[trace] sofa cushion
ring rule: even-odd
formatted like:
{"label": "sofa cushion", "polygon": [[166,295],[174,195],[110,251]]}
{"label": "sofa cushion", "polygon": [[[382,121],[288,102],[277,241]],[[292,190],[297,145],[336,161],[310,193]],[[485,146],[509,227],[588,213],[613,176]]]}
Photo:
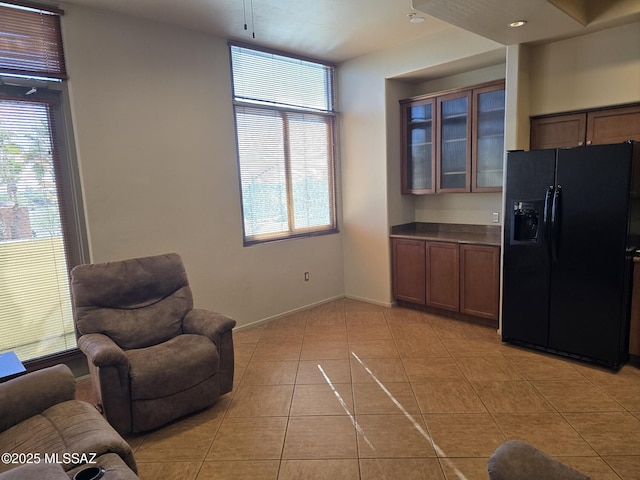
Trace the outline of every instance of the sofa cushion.
{"label": "sofa cushion", "polygon": [[[136,466],[130,446],[120,437],[93,406],[85,402],[71,400],[56,405],[0,433],[0,452],[23,453],[58,454],[61,459],[65,461],[64,454],[71,454],[92,453],[97,457],[110,452],[118,454],[135,471]],[[0,471],[7,470],[14,465],[0,464]],[[75,466],[71,463],[63,463],[64,470],[69,470]]]}
{"label": "sofa cushion", "polygon": [[511,440],[505,442],[498,447],[488,461],[489,480],[589,480],[589,477],[551,457],[534,447],[521,441]]}
{"label": "sofa cushion", "polygon": [[130,350],[126,352],[130,362],[131,394],[132,400],[142,400],[166,397],[191,388],[218,373],[219,369],[219,356],[216,346],[206,337],[200,335],[184,334],[173,338],[161,344],[141,349]]}

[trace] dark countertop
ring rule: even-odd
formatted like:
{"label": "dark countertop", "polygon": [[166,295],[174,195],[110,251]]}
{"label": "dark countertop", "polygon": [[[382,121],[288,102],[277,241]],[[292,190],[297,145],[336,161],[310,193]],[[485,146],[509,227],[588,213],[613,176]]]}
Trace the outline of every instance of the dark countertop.
{"label": "dark countertop", "polygon": [[396,238],[419,239],[424,240],[486,245],[489,246],[501,246],[501,227],[488,225],[472,225],[452,224],[434,223],[416,222],[391,227],[391,237]]}

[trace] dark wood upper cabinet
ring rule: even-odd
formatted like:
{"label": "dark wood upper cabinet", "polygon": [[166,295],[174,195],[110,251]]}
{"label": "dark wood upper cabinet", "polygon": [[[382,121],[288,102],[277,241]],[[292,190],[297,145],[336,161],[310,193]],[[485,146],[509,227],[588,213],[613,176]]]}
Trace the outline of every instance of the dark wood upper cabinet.
{"label": "dark wood upper cabinet", "polygon": [[494,192],[502,190],[504,157],[505,94],[504,83],[475,89],[473,90],[472,137],[472,159],[471,192]]}
{"label": "dark wood upper cabinet", "polygon": [[574,147],[584,145],[586,128],[586,114],[574,114],[549,117],[531,118],[531,131],[530,146],[531,150]]}
{"label": "dark wood upper cabinet", "polygon": [[633,106],[601,109],[583,112],[536,117],[531,117],[530,130],[530,149],[535,150],[617,143],[629,140],[640,141],[640,105]]}
{"label": "dark wood upper cabinet", "polygon": [[587,112],[586,145],[592,145],[618,143],[630,140],[640,141],[640,105],[633,107]]}
{"label": "dark wood upper cabinet", "polygon": [[401,100],[402,193],[424,194],[446,192],[471,192],[502,191],[504,153],[505,92],[504,80],[476,86]]}
{"label": "dark wood upper cabinet", "polygon": [[434,139],[436,132],[435,98],[429,98],[413,102],[401,103],[402,127],[402,193],[413,193],[418,194],[431,193],[435,192],[435,167],[436,145]]}
{"label": "dark wood upper cabinet", "polygon": [[471,123],[470,114],[472,91],[465,91],[458,93],[437,97],[437,114],[438,132],[436,150],[437,192],[470,192],[471,142]]}

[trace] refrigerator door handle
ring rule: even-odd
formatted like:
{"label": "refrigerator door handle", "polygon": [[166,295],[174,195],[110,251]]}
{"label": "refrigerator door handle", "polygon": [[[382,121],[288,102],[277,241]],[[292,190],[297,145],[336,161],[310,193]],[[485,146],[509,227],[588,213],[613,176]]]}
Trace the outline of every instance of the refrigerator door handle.
{"label": "refrigerator door handle", "polygon": [[547,250],[549,257],[551,257],[550,236],[550,211],[554,190],[554,186],[552,185],[547,188],[544,201],[543,222],[542,232],[543,240],[543,244]]}
{"label": "refrigerator door handle", "polygon": [[551,257],[552,261],[556,262],[558,259],[558,245],[559,237],[560,219],[559,215],[561,186],[558,184],[553,193],[553,201],[551,209],[550,241]]}

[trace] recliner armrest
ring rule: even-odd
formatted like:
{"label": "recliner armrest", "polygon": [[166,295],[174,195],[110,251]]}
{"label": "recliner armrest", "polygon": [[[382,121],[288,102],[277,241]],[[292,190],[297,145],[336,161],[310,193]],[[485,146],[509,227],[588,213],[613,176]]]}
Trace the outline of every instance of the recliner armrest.
{"label": "recliner armrest", "polygon": [[183,321],[183,333],[190,334],[198,334],[206,336],[219,347],[221,336],[235,327],[236,321],[225,315],[207,310],[201,309],[193,309],[187,313]]}
{"label": "recliner armrest", "polygon": [[0,432],[4,431],[13,426],[59,403],[75,399],[75,377],[69,368],[63,363],[55,366],[32,372],[0,384]]}
{"label": "recliner armrest", "polygon": [[122,367],[128,369],[129,365],[129,361],[124,351],[110,338],[105,335],[96,333],[81,335],[78,341],[78,347],[96,367],[116,366],[119,370]]}

